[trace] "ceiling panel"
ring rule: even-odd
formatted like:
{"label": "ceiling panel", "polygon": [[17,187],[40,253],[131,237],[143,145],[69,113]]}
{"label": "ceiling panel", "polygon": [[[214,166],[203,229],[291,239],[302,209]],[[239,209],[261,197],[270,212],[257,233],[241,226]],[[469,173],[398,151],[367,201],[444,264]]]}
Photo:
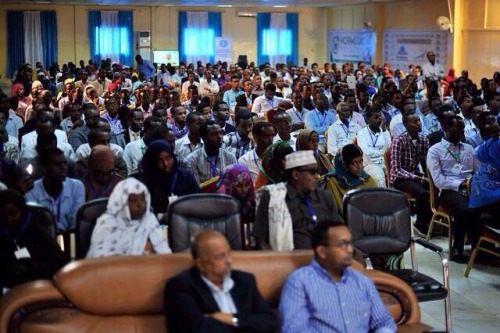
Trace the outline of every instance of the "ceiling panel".
{"label": "ceiling panel", "polygon": [[244,7],[262,7],[285,6],[323,7],[367,4],[371,3],[404,1],[406,0],[0,0],[0,4],[49,4],[58,5],[69,4],[92,5],[118,5],[141,6],[221,6]]}

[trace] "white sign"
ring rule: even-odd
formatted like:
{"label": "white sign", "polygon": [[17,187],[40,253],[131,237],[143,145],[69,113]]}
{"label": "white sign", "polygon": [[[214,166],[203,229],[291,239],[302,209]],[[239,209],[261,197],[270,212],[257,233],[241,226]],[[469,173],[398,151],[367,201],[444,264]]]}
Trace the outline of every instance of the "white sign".
{"label": "white sign", "polygon": [[396,69],[398,68],[407,71],[410,64],[423,66],[427,61],[426,56],[427,51],[433,51],[436,56],[436,61],[446,69],[451,62],[451,54],[452,50],[451,45],[452,36],[449,31],[433,30],[383,30],[383,47],[382,58],[384,63],[388,63],[390,67]]}
{"label": "white sign", "polygon": [[214,58],[215,63],[219,61],[223,62],[227,62],[229,64],[233,62],[232,57],[232,40],[231,38],[221,37],[215,37]]}
{"label": "white sign", "polygon": [[338,63],[363,61],[367,64],[371,64],[375,48],[376,37],[373,30],[365,29],[358,29],[356,30],[330,30],[328,34],[328,57],[329,61]]}
{"label": "white sign", "polygon": [[179,52],[176,50],[155,50],[157,51],[153,51],[153,62],[159,64],[165,64],[165,65],[169,63],[173,66],[178,66],[179,64]]}

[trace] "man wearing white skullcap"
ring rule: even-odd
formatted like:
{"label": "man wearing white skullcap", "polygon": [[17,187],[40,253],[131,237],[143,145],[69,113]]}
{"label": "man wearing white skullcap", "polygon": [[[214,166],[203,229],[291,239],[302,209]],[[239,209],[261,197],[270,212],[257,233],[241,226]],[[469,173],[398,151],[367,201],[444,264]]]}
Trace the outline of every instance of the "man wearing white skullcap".
{"label": "man wearing white skullcap", "polygon": [[317,188],[318,172],[318,166],[312,150],[305,150],[297,151],[286,156],[286,168],[288,176],[288,182],[264,186],[257,193],[257,207],[253,233],[257,240],[258,245],[263,249],[271,249],[277,251],[289,251],[295,249],[311,249],[311,233],[315,225],[320,221],[326,220],[331,221],[342,221],[332,196],[329,192]]}

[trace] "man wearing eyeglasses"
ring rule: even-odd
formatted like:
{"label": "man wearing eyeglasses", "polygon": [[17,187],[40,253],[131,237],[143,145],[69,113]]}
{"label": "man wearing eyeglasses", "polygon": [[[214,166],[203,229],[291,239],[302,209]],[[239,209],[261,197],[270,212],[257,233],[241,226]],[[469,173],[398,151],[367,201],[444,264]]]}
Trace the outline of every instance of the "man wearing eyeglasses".
{"label": "man wearing eyeglasses", "polygon": [[329,222],[337,220],[329,220],[318,223],[312,232],[311,240],[314,251],[314,258],[311,263],[296,270],[287,277],[281,295],[279,309],[281,324],[281,332],[285,333],[314,332],[375,332],[381,333],[396,332],[396,326],[381,299],[372,281],[362,273],[349,268],[353,255],[352,237],[347,227],[341,222]]}
{"label": "man wearing eyeglasses", "polygon": [[342,220],[338,213],[336,205],[330,192],[317,188],[317,183],[319,176],[318,166],[312,150],[303,150],[286,155],[285,167],[288,177],[288,182],[265,186],[257,192],[257,207],[253,233],[257,240],[258,246],[264,250],[287,251],[295,249],[311,249],[311,232],[319,220]]}

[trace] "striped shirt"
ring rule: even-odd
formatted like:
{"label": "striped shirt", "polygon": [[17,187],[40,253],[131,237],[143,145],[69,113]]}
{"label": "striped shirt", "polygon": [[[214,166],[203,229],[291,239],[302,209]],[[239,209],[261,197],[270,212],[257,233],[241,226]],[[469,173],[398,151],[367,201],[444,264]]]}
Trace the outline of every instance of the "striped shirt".
{"label": "striped shirt", "polygon": [[355,333],[372,331],[377,333],[396,332],[396,325],[382,301],[372,281],[362,273],[349,268],[345,269],[339,282],[332,279],[325,269],[321,267],[317,261],[313,260],[309,265],[301,267],[290,274],[286,280],[281,295],[279,308],[281,323],[281,332],[285,333],[320,332],[351,332]]}
{"label": "striped shirt", "polygon": [[192,172],[198,184],[200,184],[212,178],[220,175],[220,173],[224,171],[227,166],[237,163],[236,157],[231,153],[221,148],[216,158],[212,160],[209,159],[204,148],[198,149],[189,154],[186,159],[186,163],[188,167],[188,170]]}

